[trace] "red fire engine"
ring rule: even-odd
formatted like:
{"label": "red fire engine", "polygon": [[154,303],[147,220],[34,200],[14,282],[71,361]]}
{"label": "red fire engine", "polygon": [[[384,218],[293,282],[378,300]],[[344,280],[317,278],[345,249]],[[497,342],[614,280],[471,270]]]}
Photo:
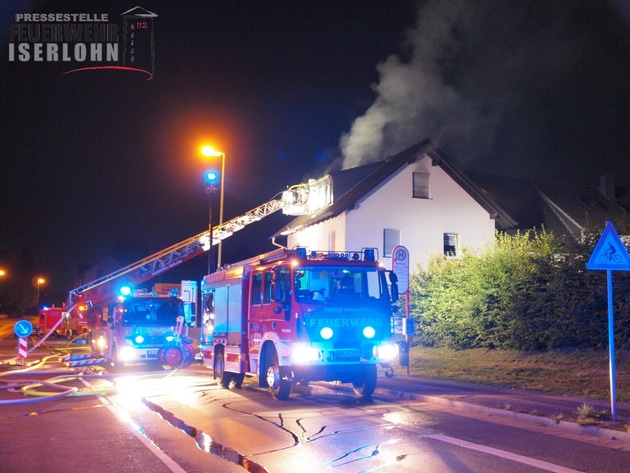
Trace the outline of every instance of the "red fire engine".
{"label": "red fire engine", "polygon": [[39,323],[38,332],[43,335],[44,335],[52,331],[51,336],[56,336],[64,334],[64,328],[60,320],[63,316],[65,308],[59,307],[53,307],[49,308],[42,308],[39,313]]}
{"label": "red fire engine", "polygon": [[94,352],[110,360],[115,366],[130,363],[158,362],[176,367],[182,367],[192,363],[194,356],[192,340],[182,335],[184,316],[183,301],[177,296],[177,292],[159,293],[143,290],[121,295],[116,303],[110,306],[106,325],[93,329],[92,346]]}
{"label": "red fire engine", "polygon": [[[205,276],[201,288],[204,309],[210,311],[214,326],[207,345],[202,346],[205,366],[214,370],[214,377],[226,388],[233,382],[238,388],[246,376],[257,376],[261,387],[268,387],[275,398],[283,400],[289,398],[292,382],[307,383],[312,380],[336,381],[352,383],[355,394],[361,397],[370,397],[377,384],[377,365],[389,363],[397,354],[397,348],[392,339],[392,305],[398,298],[397,279],[395,274],[384,269],[377,261],[376,249],[367,248],[357,252],[308,252],[305,247],[293,250],[281,249],[232,265],[227,269]],[[388,290],[387,272],[392,293]]]}

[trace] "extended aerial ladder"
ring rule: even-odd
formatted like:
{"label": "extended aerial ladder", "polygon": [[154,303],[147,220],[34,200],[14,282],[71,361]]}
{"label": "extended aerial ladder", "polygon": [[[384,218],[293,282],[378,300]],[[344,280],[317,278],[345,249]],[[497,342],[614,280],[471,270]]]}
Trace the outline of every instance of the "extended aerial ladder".
{"label": "extended aerial ladder", "polygon": [[249,211],[244,214],[212,228],[212,244],[210,244],[210,231],[208,230],[166,248],[109,274],[69,291],[66,307],[69,313],[80,309],[102,313],[102,304],[114,301],[118,287],[124,284],[132,286],[142,283],[202,254],[221,241],[250,224],[258,221],[280,210],[287,215],[301,215],[310,214],[331,204],[333,199],[331,178],[327,175],[317,180],[313,179],[290,187],[267,202]]}

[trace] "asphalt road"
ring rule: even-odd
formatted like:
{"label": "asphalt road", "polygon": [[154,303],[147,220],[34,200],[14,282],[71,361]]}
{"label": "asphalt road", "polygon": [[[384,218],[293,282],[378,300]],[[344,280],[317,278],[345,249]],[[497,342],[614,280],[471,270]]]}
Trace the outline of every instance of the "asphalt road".
{"label": "asphalt road", "polygon": [[[547,416],[535,416],[505,409],[505,399],[511,399],[514,405],[535,399],[536,394],[402,377],[379,379],[379,387],[372,401],[356,400],[347,386],[319,382],[296,390],[287,402],[278,402],[248,379],[243,390],[219,389],[209,370],[198,364],[179,372],[130,368],[114,375],[99,370],[99,375],[88,369],[78,378],[54,358],[66,343],[58,339],[30,354],[26,361],[53,357],[33,371],[22,371],[22,366],[0,364],[0,380],[5,386],[0,392],[0,472],[116,471],[189,472],[213,471],[230,472],[360,472],[364,471],[431,472],[623,472],[630,462],[630,441],[622,434],[603,429],[586,430],[570,422],[558,422]],[[16,354],[16,339],[0,320],[0,362]],[[560,400],[575,410],[576,400],[542,396],[540,403],[557,410]],[[9,389],[32,385],[33,380],[49,381],[60,374],[65,378],[56,385],[29,386],[26,394]],[[77,387],[78,393],[63,394],[64,387]],[[57,399],[42,398],[35,391],[50,397],[60,391]]]}

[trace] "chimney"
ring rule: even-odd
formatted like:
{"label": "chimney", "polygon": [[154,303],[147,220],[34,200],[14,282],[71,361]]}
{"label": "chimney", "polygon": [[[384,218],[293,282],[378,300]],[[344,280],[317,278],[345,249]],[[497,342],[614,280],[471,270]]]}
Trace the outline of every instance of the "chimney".
{"label": "chimney", "polygon": [[599,179],[599,190],[601,194],[609,200],[615,201],[615,193],[614,176],[610,173],[601,173]]}

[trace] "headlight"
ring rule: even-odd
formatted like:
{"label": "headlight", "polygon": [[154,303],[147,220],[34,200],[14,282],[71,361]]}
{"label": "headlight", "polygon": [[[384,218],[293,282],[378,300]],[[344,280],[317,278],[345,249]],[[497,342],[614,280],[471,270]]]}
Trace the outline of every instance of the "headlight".
{"label": "headlight", "polygon": [[301,363],[320,360],[321,358],[321,354],[320,350],[311,346],[302,344],[297,344],[293,346],[292,354],[292,358],[295,363]]}
{"label": "headlight", "polygon": [[325,327],[320,330],[320,336],[325,340],[329,340],[333,335],[333,329],[330,327]]}
{"label": "headlight", "polygon": [[172,335],[167,335],[165,338],[168,343],[169,341],[169,343],[173,341],[175,337]]}
{"label": "headlight", "polygon": [[385,344],[374,347],[374,356],[379,359],[392,360],[397,356],[398,349],[396,345],[392,344]]}
{"label": "headlight", "polygon": [[121,348],[120,349],[118,355],[119,360],[124,361],[129,361],[134,359],[135,351],[132,347],[126,346]]}
{"label": "headlight", "polygon": [[135,343],[140,344],[142,344],[144,341],[145,340],[143,336],[141,335],[137,335],[134,340],[135,340]]}
{"label": "headlight", "polygon": [[374,328],[370,326],[366,326],[363,330],[363,334],[365,338],[371,339],[375,336],[376,332]]}

